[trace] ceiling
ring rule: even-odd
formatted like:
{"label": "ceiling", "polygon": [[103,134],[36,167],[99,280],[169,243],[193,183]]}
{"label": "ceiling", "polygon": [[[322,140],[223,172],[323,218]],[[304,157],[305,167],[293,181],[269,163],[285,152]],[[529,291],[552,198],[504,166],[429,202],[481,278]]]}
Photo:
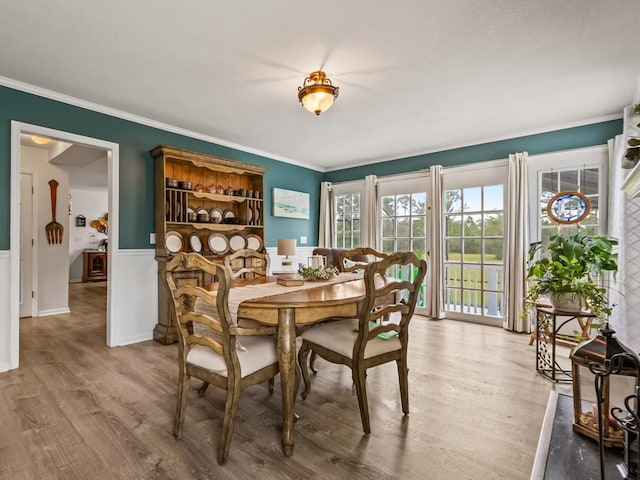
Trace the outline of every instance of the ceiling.
{"label": "ceiling", "polygon": [[[192,0],[188,2],[104,0],[56,2],[34,0],[2,3],[0,21],[0,73],[6,84],[10,79],[192,132],[212,141],[321,170],[330,170],[620,117],[624,107],[640,100],[640,2],[636,0],[458,0],[449,2],[420,0],[387,1],[367,0],[310,2]],[[321,67],[341,92],[332,109],[317,117],[303,109],[297,100],[297,89],[308,73]]]}

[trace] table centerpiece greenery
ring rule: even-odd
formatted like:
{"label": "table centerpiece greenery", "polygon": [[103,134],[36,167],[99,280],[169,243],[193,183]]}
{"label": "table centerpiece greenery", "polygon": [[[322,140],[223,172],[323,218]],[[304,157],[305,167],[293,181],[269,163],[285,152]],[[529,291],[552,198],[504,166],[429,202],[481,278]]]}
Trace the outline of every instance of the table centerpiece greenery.
{"label": "table centerpiece greenery", "polygon": [[340,272],[335,266],[330,266],[326,267],[322,266],[318,267],[313,267],[301,265],[298,272],[305,280],[313,281],[326,280],[332,279],[334,277]]}

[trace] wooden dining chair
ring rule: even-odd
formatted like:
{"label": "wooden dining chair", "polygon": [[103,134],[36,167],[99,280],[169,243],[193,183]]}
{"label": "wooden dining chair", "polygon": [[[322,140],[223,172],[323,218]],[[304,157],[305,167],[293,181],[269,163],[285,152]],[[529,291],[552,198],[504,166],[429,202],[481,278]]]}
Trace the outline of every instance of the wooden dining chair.
{"label": "wooden dining chair", "polygon": [[[278,357],[274,337],[268,336],[276,333],[275,327],[241,328],[233,321],[229,310],[228,299],[232,276],[228,267],[214,264],[197,253],[180,253],[166,263],[166,279],[174,306],[178,335],[178,362],[179,366],[178,393],[174,431],[177,440],[182,436],[191,376],[205,381],[198,391],[199,396],[203,396],[208,386],[212,384],[227,391],[220,445],[217,459],[219,464],[223,464],[228,456],[240,394],[248,386],[269,381],[269,391],[273,392],[273,378],[279,371]],[[175,275],[185,271],[203,271],[216,277],[218,282],[216,291],[208,291],[201,287],[189,285],[176,286]],[[198,299],[217,313],[211,316],[194,310]],[[238,343],[238,338],[242,338],[242,349]]]}
{"label": "wooden dining chair", "polygon": [[339,267],[342,272],[352,272],[363,268],[363,266],[374,261],[378,261],[388,256],[387,254],[379,252],[369,247],[359,247],[340,253]]}
{"label": "wooden dining chair", "polygon": [[[338,268],[343,272],[354,272],[363,269],[364,266],[373,261],[378,261],[388,256],[387,254],[379,252],[369,247],[359,247],[339,253],[339,261]],[[314,374],[317,374],[316,364],[317,354],[312,351],[309,362],[309,366]],[[330,319],[324,322],[325,324],[329,321],[342,321],[344,318],[337,318],[335,319]]]}
{"label": "wooden dining chair", "polygon": [[[409,337],[409,324],[414,312],[423,279],[426,272],[426,262],[417,258],[413,252],[397,252],[379,261],[364,266],[364,276],[366,295],[358,318],[323,324],[302,333],[302,345],[298,354],[298,362],[302,371],[305,386],[302,396],[304,400],[310,392],[311,384],[306,362],[309,352],[314,352],[329,362],[346,365],[351,368],[353,381],[356,387],[361,419],[364,432],[370,434],[370,425],[366,385],[366,375],[367,369],[392,361],[397,362],[402,409],[406,416],[409,412],[407,352]],[[389,270],[414,279],[408,280],[387,277]],[[383,320],[388,314],[392,317],[390,321]],[[399,314],[399,322],[394,318]]]}
{"label": "wooden dining chair", "polygon": [[270,259],[267,253],[261,253],[252,249],[240,249],[224,257],[224,263],[232,272],[234,278],[252,278],[256,276],[266,276],[270,268]]}

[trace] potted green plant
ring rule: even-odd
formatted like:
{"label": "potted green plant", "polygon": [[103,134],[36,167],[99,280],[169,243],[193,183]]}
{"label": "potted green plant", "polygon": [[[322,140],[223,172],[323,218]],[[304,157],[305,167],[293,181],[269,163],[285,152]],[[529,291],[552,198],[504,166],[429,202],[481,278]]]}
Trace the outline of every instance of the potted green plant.
{"label": "potted green plant", "polygon": [[599,320],[606,321],[611,313],[611,307],[608,302],[607,289],[602,285],[603,273],[612,271],[614,279],[618,269],[617,257],[612,248],[619,243],[615,239],[602,236],[589,236],[583,229],[570,234],[557,233],[551,236],[549,243],[537,242],[530,245],[527,278],[531,283],[525,301],[525,312],[531,309],[540,298],[548,296],[553,307],[566,312],[578,312],[585,308],[592,312]]}

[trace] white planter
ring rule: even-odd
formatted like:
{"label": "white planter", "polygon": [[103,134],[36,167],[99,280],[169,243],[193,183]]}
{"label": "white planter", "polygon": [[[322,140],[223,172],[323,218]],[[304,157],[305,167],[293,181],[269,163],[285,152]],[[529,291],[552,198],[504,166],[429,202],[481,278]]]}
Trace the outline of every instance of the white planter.
{"label": "white planter", "polygon": [[570,313],[577,313],[583,310],[585,303],[583,296],[579,294],[571,292],[563,293],[551,294],[551,303],[554,309]]}

